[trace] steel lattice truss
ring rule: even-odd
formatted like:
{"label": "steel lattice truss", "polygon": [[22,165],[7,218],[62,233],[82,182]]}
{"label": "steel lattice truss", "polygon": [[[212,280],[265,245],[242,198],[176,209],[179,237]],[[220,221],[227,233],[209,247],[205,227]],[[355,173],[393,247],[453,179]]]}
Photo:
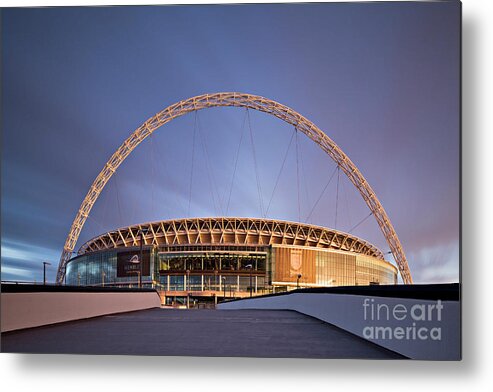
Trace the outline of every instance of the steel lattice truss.
{"label": "steel lattice truss", "polygon": [[217,244],[232,245],[291,245],[339,250],[372,256],[383,260],[384,256],[380,250],[373,245],[357,237],[350,234],[318,226],[299,223],[266,219],[246,218],[218,217],[220,218],[192,218],[145,223],[118,229],[101,235],[83,244],[79,250],[79,255],[91,252],[124,247],[140,247],[140,231],[144,232],[143,239],[143,244],[148,246]]}
{"label": "steel lattice truss", "polygon": [[149,119],[131,134],[110,158],[91,186],[78,211],[66,240],[57,271],[57,281],[62,284],[65,274],[65,267],[74,250],[81,231],[92,208],[104,187],[118,167],[141,142],[158,128],[176,118],[197,110],[213,107],[222,107],[231,106],[252,109],[270,114],[292,125],[305,134],[322,148],[338,165],[358,190],[373,214],[391,250],[396,261],[404,283],[412,284],[412,279],[403,249],[393,226],[383,207],[370,186],[359,170],[342,150],[322,131],[313,123],[300,114],[286,106],[261,96],[232,92],[201,95],[184,100],[169,106]]}

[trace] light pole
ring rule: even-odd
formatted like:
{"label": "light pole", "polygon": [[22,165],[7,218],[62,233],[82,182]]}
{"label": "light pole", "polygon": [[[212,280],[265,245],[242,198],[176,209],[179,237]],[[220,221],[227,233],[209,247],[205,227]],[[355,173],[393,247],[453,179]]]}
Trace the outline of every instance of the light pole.
{"label": "light pole", "polygon": [[46,285],[46,265],[51,265],[51,263],[47,262],[43,262],[43,285]]}
{"label": "light pole", "polygon": [[252,297],[252,271],[253,265],[251,264],[249,264],[245,266],[248,270],[249,268],[249,279],[250,283],[249,285],[250,297]]}
{"label": "light pole", "polygon": [[224,298],[223,300],[227,299],[226,298],[226,277],[222,277],[223,285],[224,294]]}
{"label": "light pole", "polygon": [[299,280],[300,280],[302,276],[303,275],[299,274],[297,276],[297,289],[299,289]]}

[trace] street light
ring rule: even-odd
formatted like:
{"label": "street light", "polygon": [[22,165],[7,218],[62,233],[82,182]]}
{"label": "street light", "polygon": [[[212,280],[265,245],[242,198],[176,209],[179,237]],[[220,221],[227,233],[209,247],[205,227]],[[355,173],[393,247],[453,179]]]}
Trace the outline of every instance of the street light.
{"label": "street light", "polygon": [[249,264],[244,267],[250,270],[249,279],[250,277],[250,285],[249,289],[250,293],[250,297],[252,297],[252,271],[253,265],[251,264]]}
{"label": "street light", "polygon": [[226,277],[222,277],[223,284],[224,296],[224,301],[226,298]]}
{"label": "street light", "polygon": [[299,280],[300,280],[302,276],[303,275],[299,274],[297,276],[297,289],[299,289]]}
{"label": "street light", "polygon": [[46,265],[51,265],[51,263],[47,262],[43,262],[43,285],[46,285]]}

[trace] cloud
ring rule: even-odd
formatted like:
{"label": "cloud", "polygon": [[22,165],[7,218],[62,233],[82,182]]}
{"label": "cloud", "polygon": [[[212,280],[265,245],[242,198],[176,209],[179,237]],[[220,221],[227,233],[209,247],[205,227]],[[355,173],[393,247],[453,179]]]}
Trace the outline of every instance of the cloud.
{"label": "cloud", "polygon": [[440,244],[435,246],[422,248],[418,251],[407,254],[409,263],[414,283],[434,283],[459,282],[459,241],[453,241],[446,244]]}
{"label": "cloud", "polygon": [[33,271],[29,269],[10,267],[12,266],[5,266],[3,264],[1,268],[2,272],[2,280],[32,280],[33,278]]}
{"label": "cloud", "polygon": [[42,280],[42,261],[50,261],[52,266],[48,266],[47,271],[48,277],[54,277],[57,265],[57,261],[60,255],[60,251],[56,249],[32,245],[28,243],[6,239],[2,239],[1,249],[2,257],[1,264],[2,280]]}

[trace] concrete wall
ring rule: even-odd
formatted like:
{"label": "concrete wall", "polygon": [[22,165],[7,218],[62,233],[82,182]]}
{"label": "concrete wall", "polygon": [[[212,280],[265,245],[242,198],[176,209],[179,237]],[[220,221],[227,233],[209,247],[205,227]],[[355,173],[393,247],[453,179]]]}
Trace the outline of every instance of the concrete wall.
{"label": "concrete wall", "polygon": [[[411,299],[341,294],[292,293],[292,294],[242,300],[223,303],[218,305],[218,309],[283,309],[294,310],[330,323],[361,337],[413,359],[440,360],[457,360],[461,359],[460,346],[460,301],[440,301]],[[426,328],[427,338],[423,340],[425,330],[421,330],[421,338],[419,334],[421,328]],[[437,306],[442,307],[439,316]],[[421,320],[424,311],[426,320]],[[373,337],[369,334],[373,331]],[[438,330],[440,335],[438,340]]]}
{"label": "concrete wall", "polygon": [[160,298],[156,292],[109,292],[105,293],[63,292],[29,292],[27,293],[1,293],[1,332],[9,331],[68,321],[81,319],[115,313],[160,307]]}

